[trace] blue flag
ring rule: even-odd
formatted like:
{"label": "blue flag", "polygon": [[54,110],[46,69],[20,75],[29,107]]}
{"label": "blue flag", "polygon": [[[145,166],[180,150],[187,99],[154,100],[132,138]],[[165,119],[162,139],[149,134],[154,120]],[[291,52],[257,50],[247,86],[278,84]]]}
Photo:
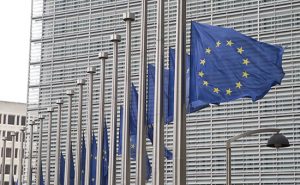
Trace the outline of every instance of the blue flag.
{"label": "blue flag", "polygon": [[275,46],[258,41],[250,37],[244,35],[232,29],[213,26],[192,22],[191,35],[191,58],[190,73],[190,105],[192,109],[195,109],[203,103],[211,103],[218,104],[222,102],[226,102],[240,98],[247,97],[252,98],[253,101],[263,98],[265,94],[269,91],[273,85],[280,84],[284,74],[282,67],[282,61],[283,49],[279,46]]}
{"label": "blue flag", "polygon": [[81,164],[81,185],[84,185],[85,175],[85,166],[86,162],[85,164],[86,160],[86,152],[85,137],[83,133],[82,143],[81,154],[81,162],[80,160]]}
{"label": "blue flag", "polygon": [[91,149],[91,155],[90,176],[90,185],[95,185],[96,183],[96,174],[97,158],[97,144],[95,135],[93,134],[92,138]]}
{"label": "blue flag", "polygon": [[64,181],[65,171],[65,160],[63,155],[61,152],[60,163],[60,185],[64,185]]}
{"label": "blue flag", "polygon": [[42,168],[42,163],[40,166],[40,170],[39,168],[41,174],[40,181],[40,185],[44,185],[44,182]]}
{"label": "blue flag", "polygon": [[109,149],[108,138],[106,122],[104,124],[103,144],[103,151],[102,168],[101,181],[101,185],[107,185],[108,183],[108,172],[109,156]]}
{"label": "blue flag", "polygon": [[[147,123],[149,124],[153,124],[154,122],[154,112],[155,86],[155,66],[152,64],[148,64],[148,95],[147,114]],[[173,119],[173,113],[172,116],[169,116],[169,111],[172,111],[168,109],[169,107],[169,70],[165,69],[164,72],[164,90],[163,94],[164,104],[164,108],[165,122],[168,123],[172,121]]]}
{"label": "blue flag", "polygon": [[70,155],[71,162],[70,160],[70,185],[74,185],[75,177],[75,168],[73,155],[72,150],[72,143],[70,149],[71,150],[70,153],[71,157]]}
{"label": "blue flag", "polygon": [[[130,119],[129,123],[130,133],[130,155],[131,159],[136,160],[136,156],[137,132],[137,121],[138,101],[138,95],[136,90],[133,84],[132,83],[131,91],[131,95],[130,114]],[[120,124],[119,137],[118,154],[121,155],[122,153],[122,140],[123,120],[123,108],[121,105],[120,112]],[[147,154],[145,159],[146,161],[146,178],[147,180],[150,179],[152,171],[149,160],[148,156]]]}

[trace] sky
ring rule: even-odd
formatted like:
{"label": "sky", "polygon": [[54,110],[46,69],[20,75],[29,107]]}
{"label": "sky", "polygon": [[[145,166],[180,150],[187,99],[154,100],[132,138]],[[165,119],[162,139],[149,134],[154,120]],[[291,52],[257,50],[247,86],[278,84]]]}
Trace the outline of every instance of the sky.
{"label": "sky", "polygon": [[1,56],[0,65],[0,82],[1,86],[0,91],[0,101],[6,101],[19,102],[26,103],[27,99],[27,86],[28,74],[29,52],[30,23],[31,5],[31,0],[0,0],[0,21],[1,25],[0,34],[0,52]]}

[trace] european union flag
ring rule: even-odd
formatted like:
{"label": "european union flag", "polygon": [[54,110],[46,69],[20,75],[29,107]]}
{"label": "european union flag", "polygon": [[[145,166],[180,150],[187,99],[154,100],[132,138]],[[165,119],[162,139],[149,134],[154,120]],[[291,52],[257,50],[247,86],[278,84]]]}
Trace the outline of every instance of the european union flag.
{"label": "european union flag", "polygon": [[85,175],[85,166],[86,162],[85,164],[86,160],[86,152],[85,137],[83,133],[82,143],[81,154],[81,162],[80,160],[81,164],[81,185],[84,185]]}
{"label": "european union flag", "polygon": [[70,153],[71,157],[70,155],[71,162],[70,160],[70,185],[74,185],[75,175],[75,168],[73,155],[72,150],[72,143],[71,146],[70,151],[71,149]]}
{"label": "european union flag", "polygon": [[280,84],[284,74],[282,67],[282,61],[283,49],[279,46],[274,46],[266,43],[260,42],[250,37],[244,35],[232,29],[213,26],[192,22],[191,35],[191,40],[190,91],[190,105],[192,109],[197,107],[204,103],[212,103],[216,104],[233,100],[244,97],[248,97],[255,101],[264,97],[271,87],[277,84]]}
{"label": "european union flag", "polygon": [[[42,165],[40,165],[40,169],[39,169],[41,173],[41,174],[40,183],[39,181],[40,185],[44,185],[44,182],[42,169]],[[18,181],[17,182],[18,184]]]}
{"label": "european union flag", "polygon": [[64,185],[64,181],[65,171],[65,160],[63,155],[61,152],[60,163],[60,185]]}
{"label": "european union flag", "polygon": [[[131,159],[136,160],[136,156],[137,132],[137,121],[138,101],[138,95],[136,90],[133,84],[132,83],[131,90],[131,94],[130,113],[130,119],[129,123],[130,131],[130,155]],[[123,120],[123,108],[121,105],[120,112],[120,124],[119,137],[118,154],[121,155],[122,153],[122,140]],[[150,179],[152,171],[149,160],[148,155],[146,155],[146,178],[147,180]]]}
{"label": "european union flag", "polygon": [[[147,123],[149,124],[153,124],[154,122],[154,103],[155,95],[155,66],[152,64],[148,64],[148,95],[147,114]],[[169,71],[170,70],[166,69],[164,71],[164,89],[163,96],[164,102],[163,107],[164,105],[164,110],[165,122],[168,123],[172,121],[173,119],[173,113],[172,116],[167,116],[171,113],[168,112],[172,110],[167,109],[169,108],[169,101],[168,103],[169,97]]]}
{"label": "european union flag", "polygon": [[101,181],[101,185],[107,185],[108,183],[108,171],[109,155],[109,149],[108,138],[106,122],[105,122],[104,126],[103,143],[103,151],[102,168]]}
{"label": "european union flag", "polygon": [[[153,130],[154,116],[154,101],[155,81],[155,66],[151,64],[148,64],[148,98],[147,119],[147,131],[148,137],[153,145],[153,134],[154,128]],[[173,116],[174,108],[170,110],[170,101],[175,101],[170,99],[170,89],[173,88],[173,93],[174,91],[174,81],[173,83],[173,87],[168,84],[170,84],[170,80],[169,79],[170,75],[169,70],[165,69],[164,72],[164,106],[165,122],[168,123],[172,121],[173,121]],[[173,159],[172,158],[172,153],[165,146],[165,157],[169,160]],[[173,100],[174,98],[174,93],[173,95]],[[171,68],[170,71],[171,73]]]}
{"label": "european union flag", "polygon": [[91,151],[91,155],[90,176],[90,185],[95,185],[96,183],[96,173],[97,157],[97,144],[95,135],[93,134],[92,138]]}

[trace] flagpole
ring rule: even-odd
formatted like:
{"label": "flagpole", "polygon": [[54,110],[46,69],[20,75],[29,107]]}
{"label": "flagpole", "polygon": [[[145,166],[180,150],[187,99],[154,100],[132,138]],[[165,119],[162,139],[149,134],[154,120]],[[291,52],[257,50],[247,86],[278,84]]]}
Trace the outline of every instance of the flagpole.
{"label": "flagpole", "polygon": [[186,72],[185,68],[186,62],[185,60],[186,52],[186,0],[177,0],[177,10],[176,31],[175,68],[174,106],[174,144],[173,149],[174,153],[173,166],[173,179],[174,185],[181,185],[186,184],[186,104],[185,99],[186,97],[185,92],[186,86],[185,82],[186,78]]}
{"label": "flagpole", "polygon": [[65,159],[66,157],[65,164],[65,170],[64,185],[70,185],[70,170],[71,152],[71,132],[72,114],[72,96],[74,95],[74,91],[72,90],[67,90],[66,94],[68,97],[68,116],[67,129],[67,133],[66,150],[66,154]]}
{"label": "flagpole", "polygon": [[112,89],[112,97],[111,102],[112,100],[111,109],[111,116],[110,137],[110,145],[109,160],[109,164],[108,183],[110,185],[115,185],[116,181],[116,138],[117,118],[117,92],[118,88],[117,84],[118,78],[118,44],[121,40],[121,39],[120,35],[116,34],[112,34],[111,37],[110,41],[113,42],[113,60]]}
{"label": "flagpole", "polygon": [[55,163],[55,169],[54,180],[54,184],[60,184],[60,141],[61,123],[61,112],[63,101],[64,100],[60,99],[56,101],[56,103],[58,106],[58,111],[57,124],[56,141],[56,146]]}
{"label": "flagpole", "polygon": [[27,175],[28,175],[27,178],[27,184],[30,185],[32,184],[32,151],[33,135],[33,125],[35,125],[35,121],[31,121],[31,123],[29,123],[30,134],[29,149],[28,156],[29,154],[28,158]]}
{"label": "flagpole", "polygon": [[37,173],[36,184],[40,185],[41,175],[42,177],[41,173],[42,173],[41,169],[42,161],[41,163],[42,143],[42,138],[43,122],[44,116],[40,115],[39,116],[40,123],[39,136],[39,140],[38,155],[38,160],[37,164],[38,162]]}
{"label": "flagpole", "polygon": [[131,75],[131,22],[134,21],[135,17],[136,16],[132,13],[128,12],[123,14],[123,19],[126,23],[126,42],[125,63],[125,77],[124,98],[124,123],[122,141],[123,141],[122,146],[122,184],[125,185],[129,185],[130,183],[130,146],[129,148],[130,140],[129,120],[130,112],[130,107]]}
{"label": "flagpole", "polygon": [[74,185],[80,185],[81,181],[81,149],[82,145],[81,141],[82,129],[82,109],[83,91],[83,85],[85,85],[85,80],[83,79],[79,79],[77,80],[77,84],[79,87],[79,92],[78,109],[78,114],[77,129],[77,133],[76,158],[75,178],[75,182]]}
{"label": "flagpole", "polygon": [[85,176],[85,185],[89,185],[90,177],[90,166],[91,152],[91,148],[92,130],[92,126],[93,100],[93,76],[95,72],[96,72],[95,67],[88,67],[87,71],[89,78],[89,89],[88,108],[88,119],[86,132],[87,137],[86,152],[86,157]]}
{"label": "flagpole", "polygon": [[145,164],[146,142],[146,127],[145,129],[146,121],[146,82],[147,60],[147,0],[142,0],[142,4],[141,27],[141,40],[140,61],[139,86],[139,96],[138,105],[137,138],[136,163],[136,185],[144,185],[145,183]]}
{"label": "flagpole", "polygon": [[21,132],[20,133],[21,149],[20,147],[19,154],[19,160],[18,175],[18,185],[22,185],[23,184],[22,179],[23,162],[23,147],[25,135],[24,130],[25,132],[25,127],[24,127],[20,129]]}
{"label": "flagpole", "polygon": [[50,185],[50,167],[51,151],[51,140],[52,124],[52,114],[54,110],[53,107],[48,107],[47,110],[49,119],[48,124],[48,128],[47,145],[47,153],[46,166],[46,170],[45,185]]}
{"label": "flagpole", "polygon": [[98,134],[98,145],[97,158],[96,181],[96,185],[100,185],[101,181],[102,168],[103,140],[104,120],[104,113],[105,93],[105,61],[108,57],[108,54],[105,52],[100,52],[99,54],[99,58],[101,61],[100,84],[99,111],[99,115]]}
{"label": "flagpole", "polygon": [[12,140],[11,156],[10,169],[9,185],[14,185],[14,177],[13,179],[14,173],[14,166],[15,150],[15,136],[16,136],[15,132],[11,132]]}
{"label": "flagpole", "polygon": [[158,0],[157,5],[157,27],[156,50],[155,77],[155,81],[154,114],[154,141],[153,163],[154,167],[153,178],[153,185],[159,185],[164,184],[164,116],[163,101],[164,101],[163,97],[164,79],[163,80],[164,74],[164,0]]}
{"label": "flagpole", "polygon": [[5,171],[5,167],[6,153],[6,144],[7,138],[5,137],[2,138],[3,143],[2,152],[2,159],[1,170],[1,185],[4,185],[4,177],[5,173],[2,173],[3,172]]}

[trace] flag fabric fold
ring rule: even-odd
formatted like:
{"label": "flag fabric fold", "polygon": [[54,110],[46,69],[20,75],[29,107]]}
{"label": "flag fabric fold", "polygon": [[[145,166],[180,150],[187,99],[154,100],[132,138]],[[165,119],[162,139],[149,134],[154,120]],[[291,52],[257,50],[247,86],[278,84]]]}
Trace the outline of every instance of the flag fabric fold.
{"label": "flag fabric fold", "polygon": [[192,22],[191,29],[191,53],[190,76],[190,95],[189,100],[191,108],[195,109],[203,103],[212,103],[217,104],[234,100],[239,98],[248,97],[255,101],[263,98],[268,91],[276,84],[280,84],[284,74],[282,67],[282,62],[283,48],[258,41],[252,38],[238,32],[233,29],[225,28]]}

